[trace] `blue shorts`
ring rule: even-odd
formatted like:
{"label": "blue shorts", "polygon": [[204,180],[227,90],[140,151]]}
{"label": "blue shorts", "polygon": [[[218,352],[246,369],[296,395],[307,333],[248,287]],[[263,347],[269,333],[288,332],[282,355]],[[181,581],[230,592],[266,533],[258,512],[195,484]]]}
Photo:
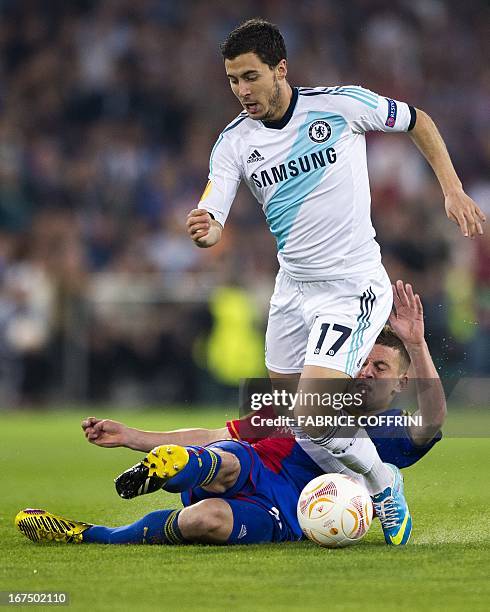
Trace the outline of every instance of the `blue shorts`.
{"label": "blue shorts", "polygon": [[208,498],[221,498],[229,501],[235,515],[235,510],[239,508],[241,512],[249,512],[250,518],[256,522],[267,523],[270,528],[261,530],[267,534],[265,541],[276,542],[301,540],[303,535],[297,520],[296,509],[299,496],[301,489],[284,473],[276,473],[264,465],[259,456],[252,446],[245,442],[233,440],[228,440],[209,444],[208,449],[220,449],[235,455],[239,459],[242,469],[236,484],[230,489],[222,494],[211,493],[198,487],[182,493],[181,496],[183,505],[188,506]]}

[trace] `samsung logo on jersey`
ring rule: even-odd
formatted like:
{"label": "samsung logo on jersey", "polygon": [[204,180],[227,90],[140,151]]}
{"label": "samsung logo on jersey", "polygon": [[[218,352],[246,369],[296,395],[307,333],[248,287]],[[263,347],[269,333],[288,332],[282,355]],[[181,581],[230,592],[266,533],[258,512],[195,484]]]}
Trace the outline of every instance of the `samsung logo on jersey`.
{"label": "samsung logo on jersey", "polygon": [[332,147],[301,156],[286,163],[263,170],[259,173],[253,173],[251,177],[254,183],[258,188],[262,188],[282,182],[290,178],[297,177],[300,173],[305,173],[325,167],[327,163],[332,164],[336,162],[337,156],[335,149]]}

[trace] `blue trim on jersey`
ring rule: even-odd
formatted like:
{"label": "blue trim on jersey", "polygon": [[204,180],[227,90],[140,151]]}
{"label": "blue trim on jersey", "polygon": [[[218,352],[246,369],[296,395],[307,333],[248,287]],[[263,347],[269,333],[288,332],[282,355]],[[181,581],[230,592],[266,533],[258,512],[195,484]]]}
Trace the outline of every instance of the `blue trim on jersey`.
{"label": "blue trim on jersey", "polygon": [[210,157],[209,166],[210,173],[212,173],[213,157],[216,149],[220,143],[223,139],[225,133],[233,129],[239,125],[243,120],[247,118],[246,114],[243,116],[240,115],[236,121],[223,130],[223,131],[219,136],[216,142],[211,151]]}
{"label": "blue trim on jersey", "polygon": [[300,93],[299,95],[305,96],[309,96],[324,95],[328,94],[330,92],[324,91],[321,91],[317,92],[310,92]]}
{"label": "blue trim on jersey", "polygon": [[379,96],[373,92],[372,92],[361,87],[353,86],[339,86],[332,88],[325,88],[320,91],[299,91],[300,95],[306,96],[325,95],[336,95],[349,97],[363,103],[368,106],[374,109],[378,108]]}
{"label": "blue trim on jersey", "polygon": [[374,109],[378,108],[378,95],[374,93],[359,87],[351,86],[353,87],[341,87],[337,88],[333,91],[330,91],[331,95],[337,95],[349,97],[356,100],[361,102],[370,107]]}
{"label": "blue trim on jersey", "polygon": [[238,126],[242,121],[246,119],[248,115],[246,114],[242,116],[242,114],[240,114],[240,115],[236,121],[227,127],[223,130],[222,134],[226,133],[226,132],[231,130]]}
{"label": "blue trim on jersey", "polygon": [[329,93],[331,89],[332,88],[299,88],[299,95],[306,96],[325,95]]}
{"label": "blue trim on jersey", "polygon": [[[300,208],[307,198],[319,185],[329,165],[326,161],[325,166],[302,173],[295,177],[291,177],[279,185],[269,200],[265,211],[267,222],[277,242],[279,251],[283,248],[288,238],[289,234]],[[346,120],[340,115],[316,111],[309,111],[305,121],[300,127],[295,141],[284,164],[287,166],[289,162],[305,155],[319,150],[319,148],[326,149],[333,146],[340,138],[346,125]],[[308,136],[308,127],[311,122],[322,119],[329,122],[332,129],[332,136],[326,141],[320,145],[313,143]]]}
{"label": "blue trim on jersey", "polygon": [[220,143],[223,139],[223,133],[221,133],[218,139],[212,149],[210,156],[209,165],[209,170],[211,174],[213,171],[213,157],[216,149]]}
{"label": "blue trim on jersey", "polygon": [[365,308],[366,312],[364,317],[362,317],[356,331],[357,332],[357,336],[355,340],[354,350],[351,356],[350,375],[354,376],[358,354],[363,342],[364,331],[369,328],[371,324],[370,319],[376,297],[370,286],[366,293],[368,297],[365,302]]}
{"label": "blue trim on jersey", "polygon": [[363,319],[367,314],[367,303],[368,295],[366,291],[362,295],[360,299],[360,313],[357,318],[357,325],[356,329],[352,335],[349,346],[348,357],[346,364],[346,373],[351,375],[352,363],[354,356],[355,346],[357,346],[357,337],[359,333],[360,326]]}
{"label": "blue trim on jersey", "polygon": [[354,375],[355,365],[358,353],[361,346],[365,330],[369,328],[371,324],[369,320],[376,297],[370,286],[370,288],[364,292],[360,299],[360,313],[357,319],[358,325],[351,338],[349,349],[349,356],[346,365],[346,373],[352,376]]}
{"label": "blue trim on jersey", "polygon": [[371,101],[377,103],[378,99],[378,94],[359,86],[340,86],[335,88],[335,92],[343,93],[347,93],[347,92],[355,94],[370,100]]}
{"label": "blue trim on jersey", "polygon": [[367,292],[370,297],[369,297],[367,305],[368,313],[363,323],[356,345],[356,352],[355,356],[353,360],[353,371],[355,368],[355,362],[357,358],[359,351],[363,344],[363,340],[364,332],[369,328],[371,324],[370,319],[376,298],[376,297],[370,286]]}

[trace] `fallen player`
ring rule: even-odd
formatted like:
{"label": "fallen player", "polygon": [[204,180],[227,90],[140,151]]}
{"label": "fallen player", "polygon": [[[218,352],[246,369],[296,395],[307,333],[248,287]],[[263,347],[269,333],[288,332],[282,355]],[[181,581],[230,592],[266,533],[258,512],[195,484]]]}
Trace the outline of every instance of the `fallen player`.
{"label": "fallen player", "polygon": [[[116,489],[123,498],[130,498],[162,489],[181,494],[183,509],[156,510],[130,525],[113,528],[68,520],[42,510],[24,510],[17,515],[16,523],[21,532],[34,541],[49,539],[66,542],[177,544],[191,542],[222,544],[273,542],[301,539],[302,534],[296,518],[296,505],[301,490],[313,478],[327,472],[353,473],[331,453],[307,440],[296,439],[292,436],[270,438],[249,442],[236,439],[247,426],[247,419],[229,422],[226,428],[214,430],[192,429],[173,432],[146,432],[129,428],[118,422],[90,417],[82,423],[87,439],[94,444],[106,447],[123,446],[142,451],[150,451],[144,459],[116,479]],[[439,380],[424,338],[422,305],[410,286],[399,282],[394,290],[395,311],[390,320],[393,330],[385,329],[379,337],[359,375],[360,379],[385,380],[386,390],[381,403],[366,407],[369,414],[401,414],[400,410],[388,409],[399,388],[406,379],[410,362],[415,378]],[[424,417],[425,427],[404,430],[396,435],[387,427],[367,430],[383,462],[392,464],[393,486],[381,495],[372,495],[376,515],[380,520],[387,544],[406,545],[411,533],[411,524],[407,521],[403,530],[393,518],[399,511],[397,492],[403,493],[403,482],[399,469],[413,464],[428,452],[438,440],[445,415],[445,401],[440,384],[434,384],[417,396],[418,412]]]}

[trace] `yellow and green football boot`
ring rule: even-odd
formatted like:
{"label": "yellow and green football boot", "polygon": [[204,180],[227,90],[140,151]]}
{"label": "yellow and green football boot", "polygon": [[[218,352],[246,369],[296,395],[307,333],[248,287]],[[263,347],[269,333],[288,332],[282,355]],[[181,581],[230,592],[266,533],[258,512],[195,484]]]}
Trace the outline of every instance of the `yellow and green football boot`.
{"label": "yellow and green football boot", "polygon": [[54,541],[68,543],[81,543],[83,540],[83,532],[93,525],[57,516],[44,510],[38,509],[26,509],[19,512],[15,518],[15,524],[19,531],[34,542],[47,541]]}

